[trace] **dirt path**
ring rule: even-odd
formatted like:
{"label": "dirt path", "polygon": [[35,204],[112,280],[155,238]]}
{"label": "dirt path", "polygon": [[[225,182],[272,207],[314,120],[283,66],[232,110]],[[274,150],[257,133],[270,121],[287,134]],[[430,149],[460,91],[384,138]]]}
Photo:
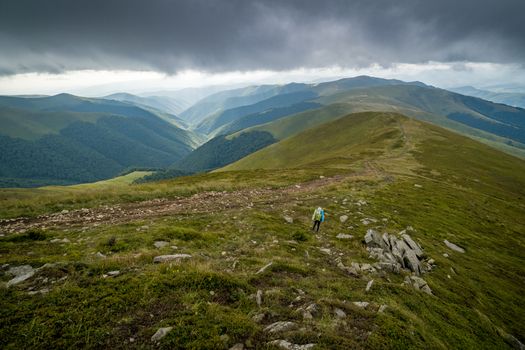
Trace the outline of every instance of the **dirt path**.
{"label": "dirt path", "polygon": [[323,178],[278,189],[246,189],[230,192],[224,192],[210,191],[198,193],[189,197],[183,197],[172,199],[161,198],[152,200],[86,209],[86,208],[45,215],[33,218],[22,217],[0,221],[0,233],[9,234],[30,229],[40,229],[78,227],[86,228],[102,225],[111,225],[151,218],[177,214],[210,213],[233,209],[243,208],[250,209],[259,202],[268,205],[284,201],[289,201],[291,196],[306,192],[313,192],[322,187],[340,182],[347,178],[376,173],[370,167],[361,172],[350,175],[340,175],[332,177]]}

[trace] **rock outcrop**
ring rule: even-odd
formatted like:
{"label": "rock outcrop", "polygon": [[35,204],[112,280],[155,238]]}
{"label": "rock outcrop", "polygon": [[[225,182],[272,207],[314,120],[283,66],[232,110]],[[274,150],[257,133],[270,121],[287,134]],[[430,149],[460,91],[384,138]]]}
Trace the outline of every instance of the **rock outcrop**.
{"label": "rock outcrop", "polygon": [[414,272],[417,276],[429,270],[429,264],[424,264],[423,262],[425,255],[421,246],[417,243],[404,231],[398,236],[392,235],[385,233],[382,235],[373,229],[369,229],[364,237],[364,241],[370,254],[370,258],[374,258],[379,261],[375,266],[380,269],[390,271],[395,273],[399,273],[401,269],[407,269]]}

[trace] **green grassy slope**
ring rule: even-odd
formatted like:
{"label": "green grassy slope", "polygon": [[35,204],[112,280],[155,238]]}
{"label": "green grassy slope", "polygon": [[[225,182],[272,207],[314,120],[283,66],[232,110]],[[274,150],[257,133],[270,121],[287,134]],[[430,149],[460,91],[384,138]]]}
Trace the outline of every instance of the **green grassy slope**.
{"label": "green grassy slope", "polygon": [[[29,216],[33,219],[0,223],[0,266],[29,264],[36,268],[52,262],[26,281],[10,288],[0,287],[0,347],[5,348],[57,347],[168,348],[229,348],[239,342],[250,348],[275,349],[267,343],[275,339],[285,339],[296,344],[316,343],[316,349],[481,349],[511,349],[514,339],[525,342],[523,308],[525,228],[525,162],[444,129],[391,113],[366,113],[352,115],[291,137],[275,145],[297,145],[301,139],[303,151],[284,146],[279,159],[289,159],[284,168],[216,172],[155,183],[86,189],[68,187],[0,190],[1,217]],[[410,234],[436,262],[436,268],[423,276],[433,291],[431,296],[402,284],[407,272],[397,275],[385,271],[353,277],[338,269],[337,262],[374,263],[361,241],[368,228],[395,234],[411,225]],[[312,209],[320,205],[326,209],[326,219],[318,235],[310,231]],[[174,253],[192,254],[192,258],[180,262],[153,264],[153,256]],[[275,321],[295,321],[297,328],[273,335],[263,330]],[[174,327],[157,345],[150,340],[159,327]],[[314,303],[319,307],[311,319],[303,317],[299,309]],[[463,254],[450,250],[443,243],[444,238],[466,248]],[[365,310],[353,304],[357,300],[371,303]],[[35,215],[57,213],[66,209],[72,212],[39,218]],[[338,233],[352,234],[355,238],[339,240]],[[153,242],[161,240],[169,244],[155,249]],[[2,267],[0,281],[11,279]],[[103,277],[113,270],[121,271],[117,277]],[[375,280],[369,292],[364,290],[371,279]],[[7,225],[22,225],[12,233]],[[384,313],[378,313],[379,305],[388,305]],[[274,263],[263,272],[256,272],[270,262]],[[284,214],[293,218],[292,224],[284,220]],[[341,214],[349,217],[344,223],[339,220]],[[260,289],[261,305],[255,301]],[[325,140],[333,139],[333,149]],[[345,313],[337,317],[336,308]]]}
{"label": "green grassy slope", "polygon": [[[267,123],[262,124],[245,129],[247,131],[265,131],[270,133],[276,138],[280,140],[296,134],[307,129],[320,125],[324,123],[338,119],[352,112],[354,107],[350,104],[342,103],[339,104],[335,103],[333,104],[316,109],[298,113]],[[378,110],[383,110],[386,108],[382,106]],[[234,133],[236,136],[238,133]]]}
{"label": "green grassy slope", "polygon": [[[385,146],[384,142],[390,141],[393,133],[400,133],[395,127],[397,124],[397,115],[393,114],[369,112],[370,113],[353,114],[341,119],[323,125],[319,127],[309,129],[293,137],[288,138],[250,155],[235,163],[222,169],[226,171],[265,168],[288,168],[308,166],[331,159],[335,159],[358,156],[363,152],[367,154],[375,154],[376,148],[381,151]],[[343,165],[340,161],[336,161],[337,166]]]}

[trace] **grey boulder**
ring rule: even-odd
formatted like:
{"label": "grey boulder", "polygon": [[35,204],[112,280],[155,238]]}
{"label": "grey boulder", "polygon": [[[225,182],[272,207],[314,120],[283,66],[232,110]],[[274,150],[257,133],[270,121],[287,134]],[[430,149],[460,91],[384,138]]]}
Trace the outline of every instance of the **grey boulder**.
{"label": "grey boulder", "polygon": [[185,259],[191,258],[192,256],[188,254],[174,254],[172,255],[163,255],[154,257],[153,262],[155,263],[159,263],[173,261],[175,260],[178,261]]}

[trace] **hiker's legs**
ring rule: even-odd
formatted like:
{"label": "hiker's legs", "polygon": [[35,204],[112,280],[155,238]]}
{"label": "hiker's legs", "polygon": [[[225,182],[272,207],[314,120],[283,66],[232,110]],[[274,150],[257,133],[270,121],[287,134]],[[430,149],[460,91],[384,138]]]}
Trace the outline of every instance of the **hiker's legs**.
{"label": "hiker's legs", "polygon": [[319,221],[317,221],[317,231],[315,232],[319,232],[321,222]]}
{"label": "hiker's legs", "polygon": [[312,229],[312,231],[315,230],[316,224],[317,226],[317,221],[314,221]]}
{"label": "hiker's legs", "polygon": [[317,225],[317,233],[319,230],[320,221],[319,220],[315,220],[314,223],[312,230],[315,230],[316,228]]}

